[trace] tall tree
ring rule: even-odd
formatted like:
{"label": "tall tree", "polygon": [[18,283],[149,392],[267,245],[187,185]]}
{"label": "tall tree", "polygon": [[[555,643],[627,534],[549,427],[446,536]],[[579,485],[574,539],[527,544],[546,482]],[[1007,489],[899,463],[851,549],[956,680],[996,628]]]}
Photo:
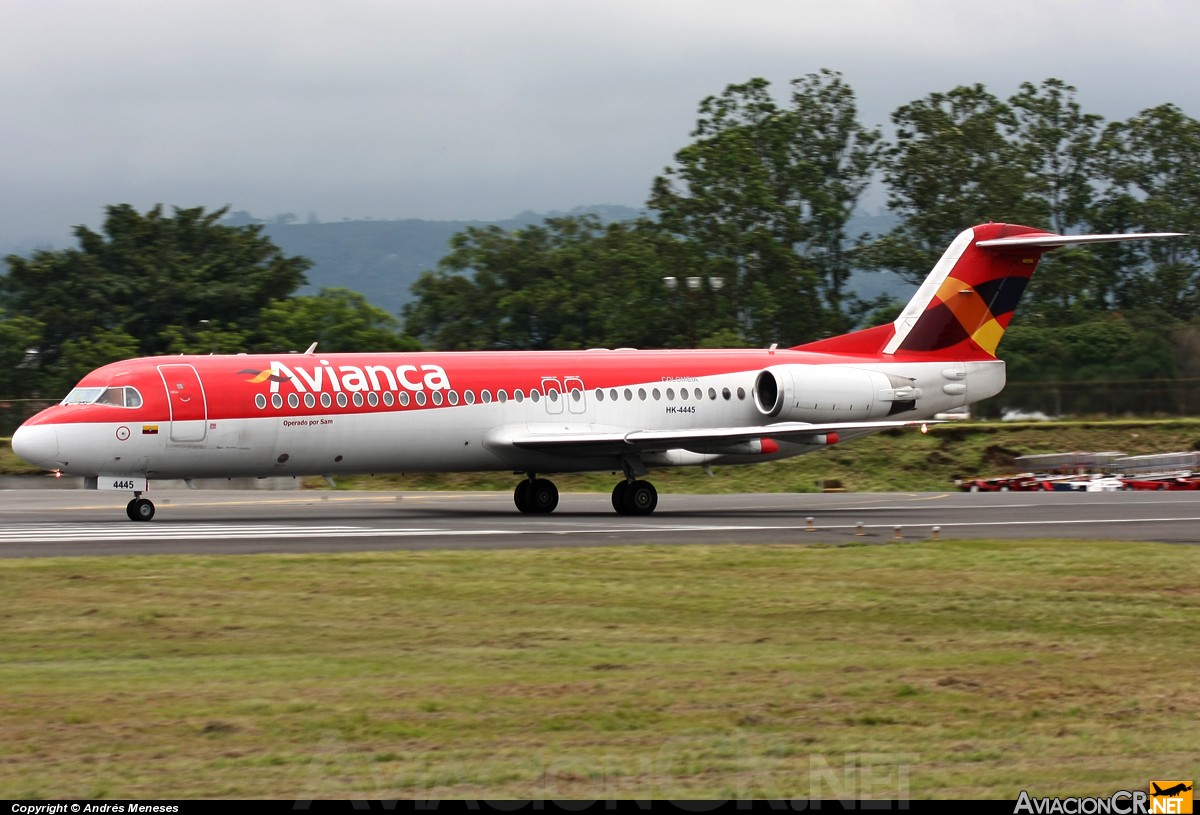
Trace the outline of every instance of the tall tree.
{"label": "tall tree", "polygon": [[211,349],[217,324],[225,331],[245,332],[251,329],[264,305],[289,294],[302,284],[309,260],[286,256],[254,225],[236,227],[219,224],[225,209],[206,214],[203,208],[174,208],[173,215],[165,216],[160,205],[143,214],[126,204],[109,206],[101,232],[76,226],[77,249],[35,252],[31,258],[7,257],[8,274],[0,278],[0,311],[6,315],[32,317],[44,326],[35,361],[40,371],[55,380],[83,374],[95,355],[78,350],[90,342],[96,347],[147,354]]}
{"label": "tall tree", "polygon": [[247,343],[251,349],[266,352],[299,351],[316,341],[323,353],[349,351],[386,351],[419,350],[419,344],[399,331],[399,321],[385,311],[368,303],[362,294],[343,288],[323,288],[317,295],[290,297],[273,302],[260,312],[257,329]]}
{"label": "tall tree", "polygon": [[675,154],[675,165],[654,180],[649,203],[664,229],[694,247],[692,275],[726,281],[722,296],[729,298],[742,337],[755,343],[808,340],[846,326],[841,307],[850,264],[844,249],[846,224],[869,181],[878,156],[881,134],[858,123],[854,93],[836,72],[823,71],[793,81],[789,107],[780,107],[771,95],[768,81],[760,78],[727,87],[722,94],[702,100],[692,143]]}
{"label": "tall tree", "polygon": [[936,93],[903,106],[891,115],[896,128],[895,142],[886,149],[884,175],[889,191],[889,206],[903,222],[872,248],[876,265],[896,271],[912,283],[919,283],[964,225],[989,221],[1009,221],[1036,226],[1047,222],[1048,204],[1033,192],[1027,160],[1010,136],[1019,125],[1012,109],[978,84]]}
{"label": "tall tree", "polygon": [[1168,320],[1186,321],[1200,313],[1200,123],[1169,103],[1144,111],[1129,120],[1110,124],[1103,133],[1103,165],[1107,170],[1111,187],[1095,210],[1097,226],[1106,229],[1131,229],[1186,232],[1191,236],[1181,240],[1142,242],[1103,254],[1112,288],[1111,297],[1117,306],[1135,310],[1152,310]]}
{"label": "tall tree", "polygon": [[1028,82],[1022,83],[1019,92],[1009,99],[1013,119],[1012,134],[1029,173],[1026,179],[1029,191],[1045,204],[1049,228],[1062,235],[1086,222],[1095,195],[1094,174],[1098,157],[1098,145],[1103,119],[1100,115],[1084,113],[1076,98],[1076,89],[1060,80],[1049,77],[1036,87]]}
{"label": "tall tree", "polygon": [[[1076,98],[1076,89],[1060,80],[1049,77],[1038,86],[1025,82],[1009,101],[1015,123],[1012,134],[1028,171],[1029,192],[1045,204],[1050,230],[1062,234],[1085,228],[1094,206],[1102,116],[1084,113]],[[1047,255],[1025,294],[1022,312],[1025,317],[1051,325],[1057,325],[1083,311],[1093,310],[1104,298],[1097,284],[1101,277],[1095,253],[1088,247],[1070,247]]]}
{"label": "tall tree", "polygon": [[405,329],[438,349],[569,349],[605,345],[672,346],[704,329],[705,321],[687,319],[698,315],[686,309],[672,309],[663,278],[674,274],[684,250],[650,222],[616,223],[605,227],[593,216],[550,218],[543,223],[507,233],[497,227],[470,227],[452,238],[451,251],[433,272],[424,273],[412,287],[417,299],[404,308]]}

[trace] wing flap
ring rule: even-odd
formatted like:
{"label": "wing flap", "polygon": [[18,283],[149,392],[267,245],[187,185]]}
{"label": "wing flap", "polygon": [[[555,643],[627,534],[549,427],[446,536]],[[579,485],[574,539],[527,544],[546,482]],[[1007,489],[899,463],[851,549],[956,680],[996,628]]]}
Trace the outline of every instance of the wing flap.
{"label": "wing flap", "polygon": [[836,434],[921,426],[937,422],[911,421],[846,422],[816,424],[789,422],[758,426],[666,430],[615,430],[597,431],[565,429],[514,433],[506,438],[507,443],[523,449],[551,453],[604,456],[680,449],[706,452],[750,442],[769,440],[805,444],[821,445],[836,442]]}

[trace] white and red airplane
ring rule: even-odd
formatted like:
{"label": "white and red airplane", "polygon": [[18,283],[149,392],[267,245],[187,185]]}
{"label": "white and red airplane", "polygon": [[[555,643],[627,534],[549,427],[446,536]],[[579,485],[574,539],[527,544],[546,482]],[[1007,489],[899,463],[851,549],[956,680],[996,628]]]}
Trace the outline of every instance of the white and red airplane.
{"label": "white and red airplane", "polygon": [[960,233],[894,323],[786,349],[731,350],[397,353],[317,354],[225,355],[138,358],[106,365],[86,375],[62,402],[33,416],[16,431],[11,442],[17,455],[45,469],[84,477],[89,488],[133,492],[126,512],[131,520],[151,520],[156,508],[144,495],[153,479],[296,476],[419,471],[511,471],[527,476],[515,486],[515,506],[526,513],[551,513],[559,503],[556,486],[537,474],[609,470],[625,474],[611,493],[613,506],[620,514],[647,515],[657,507],[657,491],[644,477],[654,467],[753,463],[790,457],[887,428],[918,425],[936,414],[994,396],[1005,384],[1005,367],[994,352],[1041,254],[1065,244],[1171,236],[1179,233],[1063,236],[1019,225],[988,223]]}

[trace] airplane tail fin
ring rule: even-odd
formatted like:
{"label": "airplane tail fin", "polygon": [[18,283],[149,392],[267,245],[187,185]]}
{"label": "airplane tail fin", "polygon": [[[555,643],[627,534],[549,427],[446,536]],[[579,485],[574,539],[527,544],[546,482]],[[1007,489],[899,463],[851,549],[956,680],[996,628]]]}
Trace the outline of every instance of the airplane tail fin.
{"label": "airplane tail fin", "polygon": [[1152,781],[1151,784],[1153,788],[1153,795],[1162,795],[1163,791],[1156,783]]}
{"label": "airplane tail fin", "polygon": [[1020,298],[1043,253],[1068,244],[1178,236],[1182,233],[1113,234],[1065,236],[1015,224],[988,223],[965,230],[955,239],[894,323],[798,346],[794,349],[826,353],[907,355],[916,354],[929,359],[976,360],[996,359],[996,348],[1013,315]]}

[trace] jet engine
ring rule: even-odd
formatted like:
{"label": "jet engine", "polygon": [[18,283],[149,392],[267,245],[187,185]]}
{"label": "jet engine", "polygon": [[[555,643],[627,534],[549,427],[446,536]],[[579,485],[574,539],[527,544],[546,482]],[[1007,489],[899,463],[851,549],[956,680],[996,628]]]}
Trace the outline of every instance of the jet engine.
{"label": "jet engine", "polygon": [[910,378],[875,371],[832,365],[791,364],[769,367],[758,374],[753,393],[755,404],[764,416],[780,421],[816,422],[867,421],[886,418],[914,409],[920,393]]}

